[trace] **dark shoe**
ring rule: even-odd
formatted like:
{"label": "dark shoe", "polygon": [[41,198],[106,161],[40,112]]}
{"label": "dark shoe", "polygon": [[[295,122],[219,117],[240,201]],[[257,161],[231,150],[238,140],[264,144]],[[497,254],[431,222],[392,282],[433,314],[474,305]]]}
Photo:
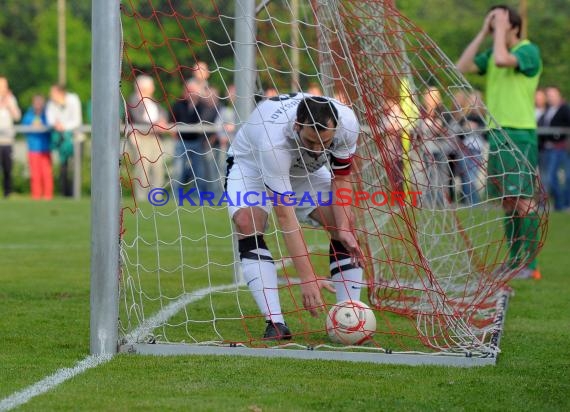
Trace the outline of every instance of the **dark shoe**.
{"label": "dark shoe", "polygon": [[291,340],[292,336],[290,331],[286,324],[280,323],[274,323],[270,321],[266,321],[267,325],[263,338],[265,340]]}

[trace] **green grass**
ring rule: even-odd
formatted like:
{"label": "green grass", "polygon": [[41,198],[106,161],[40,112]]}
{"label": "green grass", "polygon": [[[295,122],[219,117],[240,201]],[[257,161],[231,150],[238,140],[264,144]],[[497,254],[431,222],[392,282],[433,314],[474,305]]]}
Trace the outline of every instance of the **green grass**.
{"label": "green grass", "polygon": [[[344,362],[194,356],[176,357],[150,357],[120,355],[108,363],[79,375],[46,394],[35,398],[19,409],[24,410],[135,410],[250,411],[367,410],[570,410],[570,320],[570,292],[568,240],[570,215],[552,213],[546,246],[540,257],[543,281],[513,281],[516,292],[510,303],[501,347],[503,351],[496,366],[472,369],[375,365]],[[89,203],[58,199],[52,202],[32,202],[25,199],[14,199],[0,203],[3,224],[0,233],[0,333],[2,340],[0,355],[0,400],[64,367],[70,367],[89,354]]]}

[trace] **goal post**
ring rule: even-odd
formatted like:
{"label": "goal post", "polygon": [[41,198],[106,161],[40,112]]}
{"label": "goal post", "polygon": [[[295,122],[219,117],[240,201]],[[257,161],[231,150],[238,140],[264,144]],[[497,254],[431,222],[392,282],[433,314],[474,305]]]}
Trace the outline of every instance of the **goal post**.
{"label": "goal post", "polygon": [[235,5],[235,38],[236,42],[235,49],[235,75],[236,95],[235,108],[237,116],[237,120],[246,119],[253,110],[255,103],[254,96],[256,80],[256,37],[255,0],[236,0]]}
{"label": "goal post", "polygon": [[[507,242],[501,227],[516,224],[499,209],[494,182],[509,180],[503,175],[486,177],[488,149],[481,137],[495,127],[480,99],[436,44],[386,0],[258,1],[253,0],[193,2],[126,0],[119,9],[118,1],[93,1],[93,193],[91,349],[93,353],[198,354],[225,354],[364,361],[368,362],[478,366],[496,363],[510,289],[507,283],[535,256],[543,243],[547,210],[537,209],[534,234],[520,227],[516,245]],[[312,319],[304,308],[298,279],[275,217],[270,214],[264,235],[280,278],[276,286],[285,318],[292,331],[292,341],[270,342],[262,338],[265,320],[239,273],[240,259],[236,247],[237,234],[224,200],[225,156],[235,134],[259,101],[270,98],[272,92],[285,110],[292,105],[290,92],[323,94],[352,109],[361,127],[354,159],[350,202],[356,217],[355,230],[367,260],[362,298],[373,310],[378,326],[372,339],[360,346],[346,346],[329,341],[324,316]],[[328,231],[317,225],[302,223],[308,254],[317,274],[329,274],[332,265]],[[324,313],[337,303],[333,295],[324,295]],[[120,99],[125,107],[123,134],[119,129]],[[519,164],[507,174],[526,174],[530,169]],[[540,200],[544,194],[537,184],[530,195]],[[532,235],[535,243],[525,250],[522,239]],[[516,260],[511,272],[500,269],[511,259]]]}
{"label": "goal post", "polygon": [[120,203],[119,179],[120,139],[119,94],[121,47],[119,0],[92,0],[92,137],[91,202],[91,269],[90,292],[90,353],[96,355],[109,355],[117,352],[118,344],[119,251]]}

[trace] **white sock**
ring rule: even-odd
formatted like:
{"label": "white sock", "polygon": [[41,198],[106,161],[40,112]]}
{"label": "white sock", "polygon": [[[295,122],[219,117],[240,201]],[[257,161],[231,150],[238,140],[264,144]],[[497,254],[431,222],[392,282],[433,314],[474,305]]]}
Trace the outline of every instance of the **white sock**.
{"label": "white sock", "polygon": [[[241,262],[244,277],[261,313],[265,316],[266,320],[270,320],[274,323],[285,323],[280,304],[277,279],[277,271],[273,262],[262,260],[258,260],[243,258]],[[271,257],[271,253],[265,249],[255,249],[250,252],[260,255]]]}
{"label": "white sock", "polygon": [[[363,269],[359,267],[352,267],[354,268],[345,269],[331,276],[332,281],[336,290],[336,297],[337,303],[346,300],[356,300],[360,301],[361,290],[364,286],[363,281]],[[340,261],[331,263],[330,266],[331,271],[337,268],[351,263],[351,259],[347,258]]]}

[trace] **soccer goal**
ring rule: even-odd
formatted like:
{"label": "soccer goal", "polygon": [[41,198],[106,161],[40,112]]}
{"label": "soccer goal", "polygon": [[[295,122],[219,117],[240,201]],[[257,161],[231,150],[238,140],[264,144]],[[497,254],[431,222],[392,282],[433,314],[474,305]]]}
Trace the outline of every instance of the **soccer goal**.
{"label": "soccer goal", "polygon": [[[488,176],[486,135],[493,124],[480,98],[437,45],[387,0],[337,0],[207,1],[125,0],[120,7],[114,0],[94,1],[93,116],[93,232],[91,346],[93,353],[218,354],[347,360],[388,363],[476,366],[496,363],[510,291],[507,282],[538,253],[544,237],[546,208],[533,209],[535,236],[527,249],[505,239],[503,226],[512,224],[513,216],[505,216],[493,186],[505,183],[510,176]],[[366,259],[363,300],[372,308],[377,323],[373,337],[360,345],[348,346],[330,341],[325,328],[326,314],[335,303],[335,297],[324,292],[323,316],[312,318],[303,307],[298,281],[276,220],[271,217],[265,235],[280,275],[278,286],[283,311],[294,336],[287,342],[263,340],[264,320],[241,276],[233,226],[223,196],[226,151],[234,134],[260,100],[273,97],[284,102],[291,91],[330,96],[353,109],[361,125],[350,199],[356,214],[356,231]],[[308,224],[303,227],[309,256],[318,274],[329,272],[329,237],[323,228]],[[540,205],[543,194],[538,185],[529,188]],[[509,175],[528,174],[522,162]],[[192,121],[190,111],[200,104],[203,109]],[[514,255],[517,267],[502,270]]]}

